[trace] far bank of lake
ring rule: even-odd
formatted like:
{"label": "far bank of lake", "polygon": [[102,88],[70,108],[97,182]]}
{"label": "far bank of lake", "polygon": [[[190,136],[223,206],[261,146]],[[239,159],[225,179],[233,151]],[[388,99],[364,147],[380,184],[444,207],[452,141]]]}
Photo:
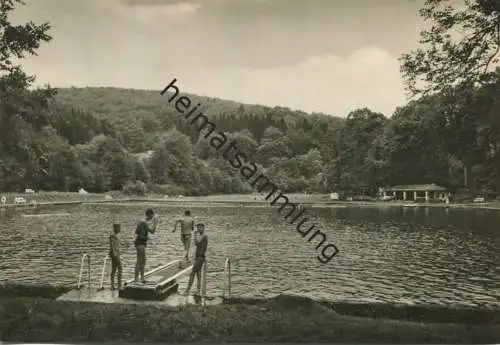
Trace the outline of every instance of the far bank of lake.
{"label": "far bank of lake", "polygon": [[[175,205],[184,205],[190,203],[198,204],[217,205],[218,203],[231,204],[251,204],[249,205],[268,207],[273,199],[267,200],[261,195],[253,194],[235,194],[200,196],[166,196],[154,194],[150,194],[146,196],[130,196],[117,191],[113,191],[108,193],[93,193],[83,194],[68,192],[41,192],[34,194],[12,193],[2,193],[1,195],[7,197],[7,204],[0,204],[0,208],[16,206],[14,203],[14,197],[24,197],[27,201],[27,205],[17,205],[17,207],[30,206],[30,202],[35,201],[37,205],[66,205],[86,203],[92,203],[135,202],[165,203]],[[371,207],[435,207],[457,209],[473,209],[500,210],[500,201],[492,201],[481,203],[450,203],[450,204],[430,202],[431,203],[404,201],[341,201],[331,200],[327,194],[313,194],[296,193],[287,195],[291,203],[300,204],[310,208],[323,207],[342,207],[346,206]]]}

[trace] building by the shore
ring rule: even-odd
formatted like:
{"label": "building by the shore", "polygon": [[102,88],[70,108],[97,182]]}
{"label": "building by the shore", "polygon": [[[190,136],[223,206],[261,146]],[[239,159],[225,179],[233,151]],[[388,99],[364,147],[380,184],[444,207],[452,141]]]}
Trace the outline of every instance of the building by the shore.
{"label": "building by the shore", "polygon": [[381,196],[384,200],[391,196],[394,200],[417,201],[427,201],[438,200],[443,201],[450,196],[446,188],[433,183],[431,184],[400,185],[398,185],[381,189]]}

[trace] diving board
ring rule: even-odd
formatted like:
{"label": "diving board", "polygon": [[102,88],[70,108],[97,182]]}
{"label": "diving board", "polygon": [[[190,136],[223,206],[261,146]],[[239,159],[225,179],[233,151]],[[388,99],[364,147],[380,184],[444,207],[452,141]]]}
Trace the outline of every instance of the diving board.
{"label": "diving board", "polygon": [[146,273],[145,274],[146,283],[138,282],[131,280],[127,281],[119,292],[119,297],[123,298],[141,300],[163,300],[178,290],[178,284],[177,279],[182,276],[190,273],[193,267],[192,263],[184,267],[181,265],[181,260],[175,260],[164,265],[158,267]]}

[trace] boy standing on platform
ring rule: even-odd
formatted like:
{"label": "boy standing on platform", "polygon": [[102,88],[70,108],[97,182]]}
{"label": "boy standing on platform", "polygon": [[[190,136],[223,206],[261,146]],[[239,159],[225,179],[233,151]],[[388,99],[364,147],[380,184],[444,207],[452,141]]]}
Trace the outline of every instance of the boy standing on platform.
{"label": "boy standing on platform", "polygon": [[195,233],[195,246],[196,244],[195,258],[192,271],[191,272],[188,285],[184,294],[188,295],[193,283],[195,275],[197,279],[197,284],[198,296],[201,292],[201,274],[204,263],[205,265],[205,260],[208,243],[208,238],[205,232],[205,224],[201,223],[196,224],[197,230]]}
{"label": "boy standing on platform", "polygon": [[122,267],[120,255],[120,243],[119,234],[121,230],[120,224],[113,224],[113,231],[109,237],[109,246],[110,244],[109,256],[111,260],[111,290],[115,290],[114,280],[116,273],[118,273],[117,280],[118,285],[118,289],[121,289],[122,277]]}
{"label": "boy standing on platform", "polygon": [[184,253],[183,258],[185,261],[189,261],[189,253],[191,241],[192,232],[194,231],[194,219],[191,214],[192,213],[188,210],[184,212],[184,217],[176,221],[174,228],[173,233],[177,231],[177,227],[180,223],[181,231],[181,241],[183,245],[184,249]]}
{"label": "boy standing on platform", "polygon": [[145,219],[140,220],[137,225],[135,232],[136,236],[135,245],[137,252],[137,258],[135,270],[135,282],[139,282],[139,278],[142,283],[145,283],[145,277],[144,279],[146,260],[146,250],[148,239],[149,233],[154,234],[158,223],[158,222],[152,209],[147,209],[145,213]]}

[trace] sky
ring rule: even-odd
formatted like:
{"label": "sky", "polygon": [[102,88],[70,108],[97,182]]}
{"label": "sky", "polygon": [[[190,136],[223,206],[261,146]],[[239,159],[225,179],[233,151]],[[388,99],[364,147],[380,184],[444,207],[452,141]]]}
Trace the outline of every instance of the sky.
{"label": "sky", "polygon": [[15,11],[13,18],[14,22],[32,20],[36,23],[50,22],[52,41],[41,46],[38,56],[29,58],[22,63],[26,71],[36,75],[38,85],[49,83],[53,87],[109,86],[142,89],[162,90],[173,78],[178,78],[179,91],[255,104],[286,107],[344,117],[352,110],[363,107],[391,116],[395,108],[407,102],[399,69],[398,59],[401,54],[417,47],[418,36],[422,23],[417,13],[424,0],[131,0],[25,0],[26,4]]}

